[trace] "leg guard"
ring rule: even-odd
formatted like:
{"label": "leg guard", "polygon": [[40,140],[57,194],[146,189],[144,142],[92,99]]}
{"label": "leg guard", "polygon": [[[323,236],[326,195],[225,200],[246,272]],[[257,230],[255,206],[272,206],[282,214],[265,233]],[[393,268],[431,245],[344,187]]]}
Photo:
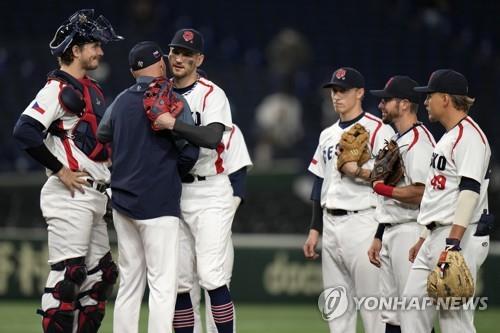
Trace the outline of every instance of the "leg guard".
{"label": "leg guard", "polygon": [[[116,282],[118,275],[118,270],[116,265],[112,260],[111,254],[108,252],[99,262],[99,264],[88,272],[89,277],[100,272],[102,273],[100,279],[91,286],[89,290],[83,292],[78,295],[78,299],[77,306],[79,310],[78,321],[78,326],[77,333],[96,333],[98,330],[104,317],[106,302],[113,290],[113,286]],[[89,297],[86,301],[81,300],[87,296]]]}
{"label": "leg guard", "polygon": [[59,306],[44,310],[40,309],[36,313],[43,315],[42,324],[44,333],[72,333],[75,305],[78,289],[85,279],[87,275],[84,256],[79,258],[69,259],[58,263],[51,266],[51,270],[56,271],[65,271],[63,280],[59,281],[53,288],[45,288],[45,293],[51,294],[54,299],[59,301]]}

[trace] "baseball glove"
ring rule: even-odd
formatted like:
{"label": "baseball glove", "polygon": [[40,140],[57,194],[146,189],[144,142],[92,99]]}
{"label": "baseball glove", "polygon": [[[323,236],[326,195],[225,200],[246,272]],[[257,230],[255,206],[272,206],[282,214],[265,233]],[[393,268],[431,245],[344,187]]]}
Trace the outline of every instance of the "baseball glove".
{"label": "baseball glove", "polygon": [[155,125],[155,120],[162,114],[169,112],[173,117],[177,117],[182,112],[183,106],[183,102],[174,95],[172,89],[172,82],[160,77],[154,79],[149,85],[144,93],[143,102],[144,107],[147,118],[151,121],[152,130],[159,130]]}
{"label": "baseball glove", "polygon": [[378,153],[375,159],[373,170],[371,172],[370,177],[372,182],[380,180],[383,180],[386,185],[396,186],[399,181],[401,180],[404,175],[404,166],[399,147],[397,143],[393,140],[387,141],[386,139],[386,144]]}
{"label": "baseball glove", "polygon": [[363,126],[359,124],[356,124],[343,133],[339,142],[338,148],[337,169],[340,170],[345,163],[354,161],[357,162],[358,166],[361,166],[370,159],[370,152],[368,146],[369,134]]}
{"label": "baseball glove", "polygon": [[450,250],[446,250],[441,253],[437,266],[429,275],[427,281],[427,288],[428,296],[434,299],[453,297],[457,302],[462,303],[474,295],[474,284],[472,276],[463,256],[459,251]]}

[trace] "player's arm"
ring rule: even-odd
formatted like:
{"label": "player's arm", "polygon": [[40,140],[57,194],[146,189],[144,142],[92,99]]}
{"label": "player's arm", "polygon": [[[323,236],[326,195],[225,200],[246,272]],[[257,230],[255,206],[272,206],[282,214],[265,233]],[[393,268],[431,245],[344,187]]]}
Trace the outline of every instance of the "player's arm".
{"label": "player's arm", "polygon": [[417,241],[409,250],[409,261],[413,263],[418,253],[426,238],[428,237],[430,233],[429,228],[428,230],[426,226],[421,226],[421,230],[420,235]]}
{"label": "player's arm", "polygon": [[13,133],[14,138],[20,143],[22,149],[26,151],[29,155],[42,165],[53,172],[64,184],[68,189],[73,197],[74,195],[74,191],[77,190],[84,194],[84,191],[82,185],[86,183],[86,180],[80,177],[89,176],[83,172],[74,172],[66,167],[51,153],[43,142],[45,127],[41,122],[27,115],[23,114],[18,120],[14,128]]}
{"label": "player's arm", "polygon": [[481,186],[479,182],[471,178],[466,177],[462,177],[459,186],[459,193],[457,202],[457,206],[454,217],[454,221],[447,240],[447,245],[454,245],[459,246],[459,243],[463,236],[472,218],[479,199]]}
{"label": "player's arm", "polygon": [[244,201],[246,191],[247,167],[246,166],[234,172],[229,175],[229,179],[233,190],[233,198],[235,209]]}
{"label": "player's arm", "polygon": [[18,141],[22,149],[26,151],[29,155],[42,165],[54,173],[58,172],[63,168],[63,164],[50,152],[43,142],[45,134],[44,135],[45,128],[43,124],[37,120],[27,115],[22,114],[18,120],[14,128],[13,133],[14,138]]}
{"label": "player's arm", "polygon": [[346,162],[342,167],[341,172],[349,177],[357,179],[368,182],[370,181],[370,176],[371,170],[365,169],[357,165],[357,162]]}
{"label": "player's arm", "polygon": [[377,181],[373,183],[373,188],[376,193],[387,197],[395,199],[404,203],[413,204],[419,205],[422,199],[423,194],[425,189],[425,185],[420,183],[413,184],[405,186],[397,187],[392,186],[384,184],[383,181]]}
{"label": "player's arm", "polygon": [[460,249],[459,245],[467,227],[471,221],[479,199],[481,187],[481,181],[484,176],[484,171],[488,166],[480,162],[485,161],[485,157],[488,153],[486,148],[486,144],[479,135],[468,135],[468,142],[460,142],[451,153],[455,161],[458,175],[461,176],[459,186],[459,192],[452,227],[446,242],[446,246],[451,248]]}
{"label": "player's arm", "polygon": [[323,210],[321,206],[321,190],[324,179],[316,176],[311,194],[312,206],[312,216],[309,231],[308,237],[303,247],[304,256],[308,259],[316,259],[320,256],[316,252],[316,248],[318,243],[320,234],[322,233],[323,225]]}
{"label": "player's arm", "polygon": [[225,126],[220,123],[211,123],[205,126],[196,126],[187,124],[181,121],[177,121],[171,114],[167,112],[158,117],[155,122],[155,126],[159,129],[166,129],[171,130],[197,146],[211,149],[215,149],[221,141]]}

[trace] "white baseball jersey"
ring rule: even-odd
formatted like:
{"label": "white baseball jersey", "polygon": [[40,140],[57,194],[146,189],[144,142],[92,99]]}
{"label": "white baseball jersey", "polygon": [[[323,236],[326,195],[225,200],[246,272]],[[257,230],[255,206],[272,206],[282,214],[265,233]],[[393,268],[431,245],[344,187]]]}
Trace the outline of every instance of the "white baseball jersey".
{"label": "white baseball jersey", "polygon": [[[45,86],[40,90],[34,99],[22,113],[35,119],[44,125],[47,130],[51,124],[57,121],[58,128],[68,131],[72,130],[78,123],[80,119],[75,115],[64,111],[58,100],[59,93],[64,84],[55,80],[49,80]],[[83,152],[77,147],[71,137],[62,138],[48,133],[44,142],[50,152],[65,166],[75,171],[78,170],[87,172],[97,181],[109,183],[110,179],[110,171],[105,163],[93,161]],[[48,176],[53,173],[48,169],[46,172]]]}
{"label": "white baseball jersey", "polygon": [[443,224],[452,224],[456,208],[459,192],[459,186],[462,177],[467,177],[475,180],[481,184],[480,197],[471,221],[478,221],[484,209],[488,209],[487,192],[489,182],[488,171],[491,154],[490,146],[484,133],[471,117],[467,116],[454,127],[444,134],[437,144],[431,156],[430,169],[426,182],[426,188],[422,199],[420,213],[417,221],[421,224],[426,225],[434,221]]}
{"label": "white baseball jersey", "polygon": [[[396,134],[393,138],[399,145],[405,171],[404,177],[397,186],[405,186],[418,183],[425,184],[429,170],[429,166],[427,162],[430,158],[435,145],[435,141],[432,135],[424,125],[419,123],[401,135]],[[400,223],[416,221],[419,213],[419,205],[408,204],[385,196],[377,195],[378,202],[376,212],[376,218],[379,223]]]}
{"label": "white baseball jersey", "polygon": [[[372,152],[377,153],[384,145],[384,140],[388,139],[394,135],[394,130],[389,126],[383,124],[381,119],[369,113],[364,113],[362,117],[356,122],[345,128],[341,128],[338,121],[321,132],[318,146],[308,169],[313,174],[324,179],[321,191],[321,206],[330,209],[361,210],[367,209],[376,205],[376,200],[372,189],[363,182],[345,176],[337,170],[337,157],[336,152],[342,133],[347,130],[356,123],[364,126],[369,133],[369,147]],[[372,169],[373,165],[373,158],[372,158],[362,166],[366,169]]]}
{"label": "white baseball jersey", "polygon": [[[223,90],[212,82],[204,78],[199,78],[193,88],[183,94],[191,109],[194,122],[198,126],[205,126],[211,123],[222,123],[226,128],[226,130],[230,130],[232,126],[231,112],[229,102]],[[200,148],[199,158],[195,165],[190,172],[195,175],[202,176],[211,176],[223,173],[225,169],[223,160],[221,156],[224,150],[224,145],[222,141],[215,149]]]}
{"label": "white baseball jersey", "polygon": [[228,175],[239,170],[244,167],[251,168],[253,165],[245,141],[243,134],[240,129],[236,124],[233,124],[231,130],[224,133],[222,141],[224,145],[225,149],[221,156],[221,157],[224,162],[224,173]]}

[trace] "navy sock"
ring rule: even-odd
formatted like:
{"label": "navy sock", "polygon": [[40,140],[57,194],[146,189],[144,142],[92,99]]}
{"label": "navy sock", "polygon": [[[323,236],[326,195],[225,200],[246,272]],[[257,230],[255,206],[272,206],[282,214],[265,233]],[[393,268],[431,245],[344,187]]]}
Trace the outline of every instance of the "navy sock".
{"label": "navy sock", "polygon": [[400,326],[396,325],[391,325],[393,324],[386,323],[386,326],[385,333],[401,333],[401,329]]}
{"label": "navy sock", "polygon": [[211,307],[214,320],[219,333],[233,333],[234,306],[231,298],[229,290],[226,285],[218,288],[214,290],[208,291],[210,297],[211,303]]}
{"label": "navy sock", "polygon": [[192,306],[191,298],[189,293],[183,293],[177,295],[173,325],[175,333],[193,333],[194,327],[194,314]]}

